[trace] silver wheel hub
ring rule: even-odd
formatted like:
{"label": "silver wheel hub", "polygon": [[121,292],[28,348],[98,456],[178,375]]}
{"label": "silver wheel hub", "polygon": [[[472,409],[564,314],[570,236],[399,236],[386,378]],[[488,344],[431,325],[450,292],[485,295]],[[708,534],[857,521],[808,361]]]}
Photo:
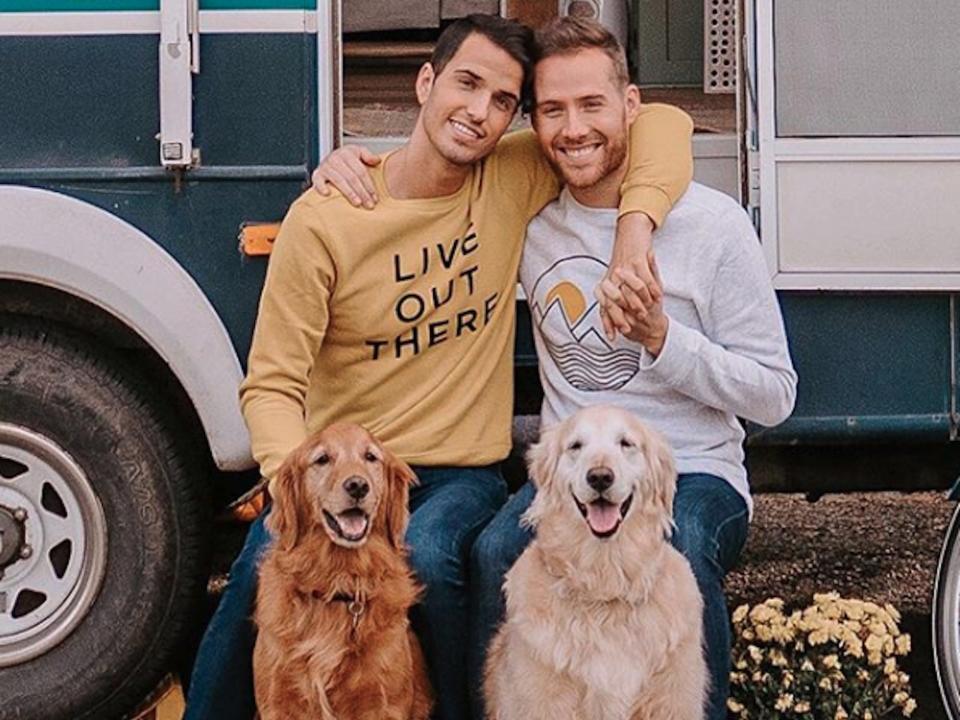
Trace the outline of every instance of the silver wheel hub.
{"label": "silver wheel hub", "polygon": [[0,505],[0,580],[8,566],[21,559],[26,559],[33,549],[25,543],[25,529],[24,525],[27,515],[26,510],[22,508],[12,509]]}
{"label": "silver wheel hub", "polygon": [[107,540],[106,523],[101,505],[83,470],[65,451],[48,438],[25,428],[0,422],[0,667],[18,664],[43,654],[64,640],[89,611],[102,582],[106,562]]}

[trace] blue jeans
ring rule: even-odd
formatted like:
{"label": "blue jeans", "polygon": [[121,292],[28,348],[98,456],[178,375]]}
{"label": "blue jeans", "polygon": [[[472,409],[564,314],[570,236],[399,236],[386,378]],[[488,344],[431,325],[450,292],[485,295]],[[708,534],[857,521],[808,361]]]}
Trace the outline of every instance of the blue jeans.
{"label": "blue jeans", "polygon": [[[497,466],[477,468],[415,468],[420,484],[411,489],[410,502],[411,517],[406,536],[412,565],[425,590],[421,603],[412,610],[411,621],[423,647],[437,701],[434,717],[440,720],[465,720],[469,712],[466,674],[469,606],[467,585],[470,549],[479,533],[507,499],[506,485]],[[191,679],[184,720],[250,720],[255,714],[252,669],[252,655],[256,632],[251,620],[256,592],[257,569],[263,553],[271,540],[262,515],[251,526],[244,546],[231,569],[228,584],[201,643]]]}
{"label": "blue jeans", "polygon": [[[680,474],[674,502],[674,520],[677,525],[671,542],[689,561],[704,601],[703,628],[707,662],[711,685],[706,720],[726,720],[726,702],[729,692],[731,635],[729,617],[723,590],[723,578],[737,560],[747,537],[748,511],[744,500],[724,479],[706,474]],[[532,539],[533,531],[519,525],[519,519],[533,501],[535,488],[528,482],[507,503],[481,534],[474,545],[471,558],[472,612],[474,623],[471,629],[469,672],[474,720],[483,719],[482,676],[485,651],[504,615],[504,600],[501,590],[504,576]]]}

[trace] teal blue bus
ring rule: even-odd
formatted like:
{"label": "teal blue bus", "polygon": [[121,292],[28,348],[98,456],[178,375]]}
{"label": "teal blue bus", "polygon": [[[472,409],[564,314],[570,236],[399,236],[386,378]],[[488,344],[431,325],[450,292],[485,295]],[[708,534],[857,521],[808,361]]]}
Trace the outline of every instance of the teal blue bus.
{"label": "teal blue bus", "polygon": [[337,4],[291,0],[0,0],[0,689],[0,718],[111,718],[124,716],[153,688],[198,630],[208,572],[212,477],[245,479],[253,465],[236,395],[252,331],[266,261],[239,248],[243,228],[278,219],[306,185],[319,156],[331,150],[335,131],[339,53]]}

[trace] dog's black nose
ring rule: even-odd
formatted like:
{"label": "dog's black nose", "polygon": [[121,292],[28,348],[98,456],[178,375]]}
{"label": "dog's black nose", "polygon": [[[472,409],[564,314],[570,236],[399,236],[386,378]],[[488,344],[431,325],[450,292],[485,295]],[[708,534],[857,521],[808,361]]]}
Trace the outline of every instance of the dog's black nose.
{"label": "dog's black nose", "polygon": [[362,500],[368,493],[370,488],[367,481],[358,477],[350,477],[344,483],[344,489],[349,496],[356,500]]}
{"label": "dog's black nose", "polygon": [[591,468],[587,473],[587,481],[590,487],[599,493],[602,493],[611,487],[614,481],[614,473],[610,468],[604,467]]}

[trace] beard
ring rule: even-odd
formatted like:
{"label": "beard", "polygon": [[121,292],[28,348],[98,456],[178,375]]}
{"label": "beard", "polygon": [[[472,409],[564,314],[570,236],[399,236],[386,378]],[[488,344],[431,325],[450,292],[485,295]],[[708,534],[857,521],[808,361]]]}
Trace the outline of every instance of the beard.
{"label": "beard", "polygon": [[587,139],[582,145],[586,145],[599,143],[601,157],[589,165],[580,167],[574,166],[558,159],[562,154],[558,147],[554,147],[553,152],[547,154],[548,160],[558,175],[563,178],[565,184],[574,188],[588,188],[599,183],[620,169],[626,160],[627,154],[627,136],[625,132],[614,137],[595,135]]}

